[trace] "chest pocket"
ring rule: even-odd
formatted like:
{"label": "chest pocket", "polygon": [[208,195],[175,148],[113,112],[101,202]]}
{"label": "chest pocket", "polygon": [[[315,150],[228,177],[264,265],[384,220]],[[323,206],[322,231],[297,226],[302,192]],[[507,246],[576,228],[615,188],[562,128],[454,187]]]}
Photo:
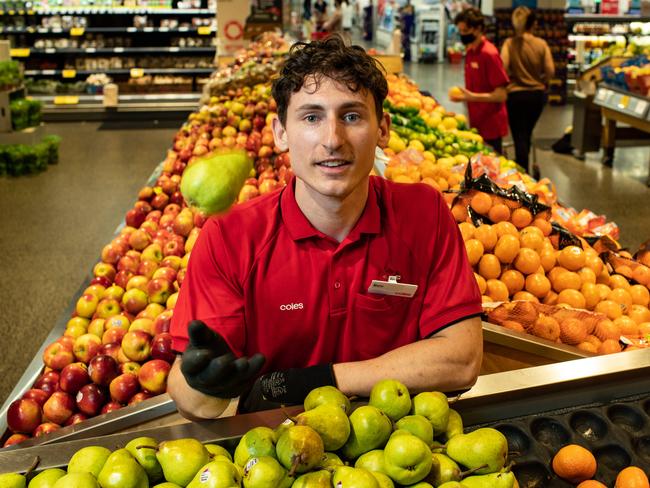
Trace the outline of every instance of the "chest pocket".
{"label": "chest pocket", "polygon": [[417,324],[409,323],[409,318],[414,316],[409,307],[416,306],[417,296],[412,298],[401,297],[364,293],[356,293],[352,321],[356,346],[362,359],[374,358],[400,346],[417,340]]}

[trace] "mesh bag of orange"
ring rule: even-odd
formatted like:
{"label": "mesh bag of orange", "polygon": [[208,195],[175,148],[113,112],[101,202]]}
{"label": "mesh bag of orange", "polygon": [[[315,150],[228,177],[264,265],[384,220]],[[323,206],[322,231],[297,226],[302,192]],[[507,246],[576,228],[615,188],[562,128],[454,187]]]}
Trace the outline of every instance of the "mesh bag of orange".
{"label": "mesh bag of orange", "polygon": [[[577,346],[590,352],[597,352],[600,345],[595,340],[592,348],[583,344],[590,343],[592,337],[599,333],[598,327],[601,322],[607,321],[607,317],[600,313],[559,306],[550,305],[529,301],[513,301],[502,303],[490,303],[484,304],[484,312],[487,316],[489,322],[517,332],[525,332],[550,341]],[[597,340],[602,343],[601,339]]]}

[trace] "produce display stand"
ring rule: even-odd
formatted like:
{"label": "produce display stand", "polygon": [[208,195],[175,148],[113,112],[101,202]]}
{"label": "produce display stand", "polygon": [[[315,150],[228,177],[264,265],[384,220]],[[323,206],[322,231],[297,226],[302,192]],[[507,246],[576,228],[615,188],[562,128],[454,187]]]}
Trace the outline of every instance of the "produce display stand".
{"label": "produce display stand", "polygon": [[[601,108],[604,121],[602,144],[604,150],[603,163],[609,165],[613,163],[615,148],[617,139],[633,137],[637,138],[642,137],[646,139],[650,138],[650,98],[608,86],[599,86],[594,99],[594,103]],[[636,131],[631,134],[629,130],[617,128],[617,122],[629,126]],[[647,180],[647,185],[650,186],[650,173]]]}
{"label": "produce display stand", "polygon": [[[650,358],[645,351],[633,351],[613,361],[607,356],[580,359],[567,363],[540,366],[514,372],[505,372],[481,376],[474,387],[455,401],[451,399],[453,406],[462,416],[466,427],[493,425],[505,434],[511,446],[516,445],[521,447],[514,469],[523,486],[556,486],[541,481],[547,468],[542,448],[552,448],[557,439],[562,437],[583,438],[583,442],[596,443],[596,450],[612,462],[620,452],[642,466],[648,463],[646,444],[650,407]],[[0,473],[15,472],[28,469],[38,456],[40,469],[64,466],[74,452],[85,446],[100,445],[112,449],[123,445],[136,436],[150,436],[160,441],[175,438],[193,437],[203,442],[216,442],[231,448],[247,430],[257,426],[277,427],[287,416],[300,412],[300,406],[206,421],[154,428],[66,442],[51,446],[47,445],[0,451]],[[619,438],[619,429],[629,433],[630,439],[614,446]],[[602,426],[600,430],[593,430],[596,425]],[[639,422],[641,427],[631,430]],[[539,484],[532,483],[536,477]]]}

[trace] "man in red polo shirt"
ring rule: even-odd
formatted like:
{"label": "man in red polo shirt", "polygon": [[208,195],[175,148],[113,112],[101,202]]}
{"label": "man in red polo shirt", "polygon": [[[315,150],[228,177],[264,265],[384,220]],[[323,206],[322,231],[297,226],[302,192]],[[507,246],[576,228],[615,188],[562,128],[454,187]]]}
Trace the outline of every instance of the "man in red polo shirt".
{"label": "man in red polo shirt", "polygon": [[334,384],[347,395],[367,396],[375,382],[388,377],[401,380],[414,392],[429,390],[453,391],[471,386],[476,380],[482,358],[481,298],[465,253],[461,235],[441,195],[426,184],[401,185],[370,176],[376,148],[388,142],[390,119],[381,109],[388,85],[376,62],[359,47],[349,47],[337,36],[325,41],[295,44],[272,90],[278,106],[278,118],[272,123],[277,147],[290,151],[295,178],[284,189],[237,206],[226,214],[207,221],[195,245],[175,310],[171,328],[175,350],[184,353],[172,367],[167,388],[182,414],[191,418],[214,418],[222,412],[229,398],[241,395],[240,410],[248,411],[301,402],[312,388]]}
{"label": "man in red polo shirt", "polygon": [[477,8],[470,8],[459,13],[455,19],[455,23],[458,29],[463,43],[466,47],[465,66],[465,89],[461,88],[462,94],[457,94],[450,97],[453,102],[467,102],[470,125],[476,128],[487,144],[491,145],[498,153],[502,153],[502,138],[508,134],[508,119],[506,105],[507,93],[506,88],[510,80],[505,71],[497,48],[483,36],[485,23],[482,13]]}

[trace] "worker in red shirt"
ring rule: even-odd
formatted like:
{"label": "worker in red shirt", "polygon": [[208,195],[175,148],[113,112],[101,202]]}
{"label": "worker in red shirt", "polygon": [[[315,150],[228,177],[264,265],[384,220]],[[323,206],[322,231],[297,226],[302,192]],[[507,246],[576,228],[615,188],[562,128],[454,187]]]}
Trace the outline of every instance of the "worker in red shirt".
{"label": "worker in red shirt", "polygon": [[240,396],[240,412],[301,403],[312,388],[332,384],[348,395],[368,396],[375,382],[390,377],[404,382],[412,392],[431,390],[451,391],[470,387],[477,379],[482,357],[481,298],[466,255],[461,235],[440,193],[424,184],[400,185],[369,174],[373,167],[376,147],[388,144],[390,119],[381,107],[388,90],[386,79],[374,60],[359,46],[347,46],[339,36],[327,40],[295,44],[272,89],[279,115],[273,122],[275,143],[280,150],[290,150],[294,179],[283,189],[234,207],[227,214],[209,219],[196,242],[174,312],[171,329],[175,350],[182,354],[173,365],[167,387],[180,412],[188,418],[215,418],[226,408],[229,398]]}
{"label": "worker in red shirt", "polygon": [[467,102],[470,125],[476,128],[487,144],[491,145],[498,153],[502,153],[502,139],[508,132],[508,119],[506,105],[507,93],[506,89],[510,79],[506,74],[498,49],[484,37],[485,21],[482,13],[477,8],[468,8],[457,15],[454,21],[460,34],[461,40],[466,47],[465,66],[465,88],[461,88],[461,92],[452,93],[449,98],[455,102]]}

